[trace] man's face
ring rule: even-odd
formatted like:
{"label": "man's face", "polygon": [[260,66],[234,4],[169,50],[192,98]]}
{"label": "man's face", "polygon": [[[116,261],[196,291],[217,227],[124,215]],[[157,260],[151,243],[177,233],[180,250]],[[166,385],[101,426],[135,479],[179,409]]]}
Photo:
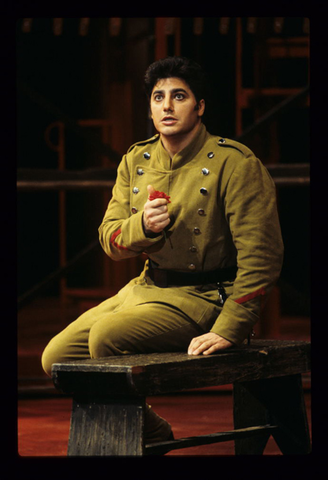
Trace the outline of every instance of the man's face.
{"label": "man's face", "polygon": [[205,103],[203,99],[197,104],[194,94],[184,80],[174,77],[159,80],[153,89],[150,102],[151,115],[156,129],[161,135],[167,136],[178,135],[183,136],[188,134],[198,126],[205,109]]}

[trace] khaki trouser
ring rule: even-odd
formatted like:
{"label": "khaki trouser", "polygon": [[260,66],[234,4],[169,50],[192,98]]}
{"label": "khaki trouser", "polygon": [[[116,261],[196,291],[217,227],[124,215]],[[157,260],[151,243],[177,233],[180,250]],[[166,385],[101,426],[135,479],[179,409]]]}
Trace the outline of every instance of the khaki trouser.
{"label": "khaki trouser", "polygon": [[[163,303],[147,303],[131,307],[121,307],[116,295],[84,313],[51,340],[45,349],[42,356],[42,367],[50,377],[52,364],[75,359],[97,358],[115,355],[145,353],[180,351],[186,352],[191,339],[205,333],[199,326],[178,309]],[[154,442],[167,439],[171,432],[171,426],[164,420],[155,414],[151,409],[147,408],[145,425],[146,437],[146,442]]]}

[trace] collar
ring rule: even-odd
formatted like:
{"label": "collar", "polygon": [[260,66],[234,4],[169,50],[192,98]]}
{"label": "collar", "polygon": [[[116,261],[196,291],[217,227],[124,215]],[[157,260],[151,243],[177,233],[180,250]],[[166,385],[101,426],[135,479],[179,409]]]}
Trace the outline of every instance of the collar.
{"label": "collar", "polygon": [[168,153],[163,146],[161,141],[158,142],[156,150],[156,154],[158,162],[167,170],[170,165],[172,170],[179,168],[192,160],[203,147],[207,137],[207,131],[205,125],[201,123],[197,132],[195,136],[191,142],[182,150],[174,155],[172,161]]}

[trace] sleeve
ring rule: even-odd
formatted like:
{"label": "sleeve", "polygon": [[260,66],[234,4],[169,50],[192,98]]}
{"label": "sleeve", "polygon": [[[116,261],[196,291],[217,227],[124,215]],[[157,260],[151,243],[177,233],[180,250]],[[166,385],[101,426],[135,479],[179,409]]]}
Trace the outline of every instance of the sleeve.
{"label": "sleeve", "polygon": [[162,239],[162,234],[154,238],[149,238],[145,236],[142,224],[142,210],[132,215],[130,205],[130,178],[127,157],[125,154],[118,168],[116,182],[112,191],[112,196],[99,229],[99,240],[102,247],[106,254],[114,260],[119,260],[136,256],[147,250],[146,248],[151,246]]}
{"label": "sleeve", "polygon": [[212,328],[211,331],[218,334],[236,344],[241,344],[250,332],[260,316],[261,304],[268,295],[280,274],[283,257],[283,245],[277,209],[275,185],[267,170],[255,156],[243,157],[229,179],[225,195],[225,210],[233,241],[237,251],[237,262],[238,270],[232,293],[227,299],[219,316]]}

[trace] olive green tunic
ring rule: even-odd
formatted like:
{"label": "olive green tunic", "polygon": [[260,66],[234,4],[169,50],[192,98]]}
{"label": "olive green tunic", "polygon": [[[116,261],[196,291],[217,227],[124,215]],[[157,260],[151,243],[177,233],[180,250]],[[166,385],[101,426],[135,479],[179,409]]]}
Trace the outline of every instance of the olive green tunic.
{"label": "olive green tunic", "polygon": [[[283,246],[277,211],[275,185],[267,170],[248,148],[237,142],[209,134],[202,123],[196,136],[190,144],[171,159],[161,142],[159,135],[133,145],[124,156],[118,168],[117,178],[108,207],[99,230],[100,242],[105,252],[115,261],[145,253],[159,268],[187,272],[206,271],[238,265],[237,277],[233,283],[224,283],[228,297],[222,309],[215,284],[203,286],[171,286],[164,288],[156,287],[147,274],[148,259],[141,275],[130,282],[118,293],[123,307],[154,302],[163,303],[163,315],[165,315],[165,305],[169,304],[181,310],[206,331],[212,331],[236,344],[242,343],[260,317],[261,300],[267,295],[279,276],[282,264]],[[162,234],[154,238],[146,238],[142,225],[143,208],[148,196],[147,188],[149,184],[170,196],[169,210],[171,222]]]}

